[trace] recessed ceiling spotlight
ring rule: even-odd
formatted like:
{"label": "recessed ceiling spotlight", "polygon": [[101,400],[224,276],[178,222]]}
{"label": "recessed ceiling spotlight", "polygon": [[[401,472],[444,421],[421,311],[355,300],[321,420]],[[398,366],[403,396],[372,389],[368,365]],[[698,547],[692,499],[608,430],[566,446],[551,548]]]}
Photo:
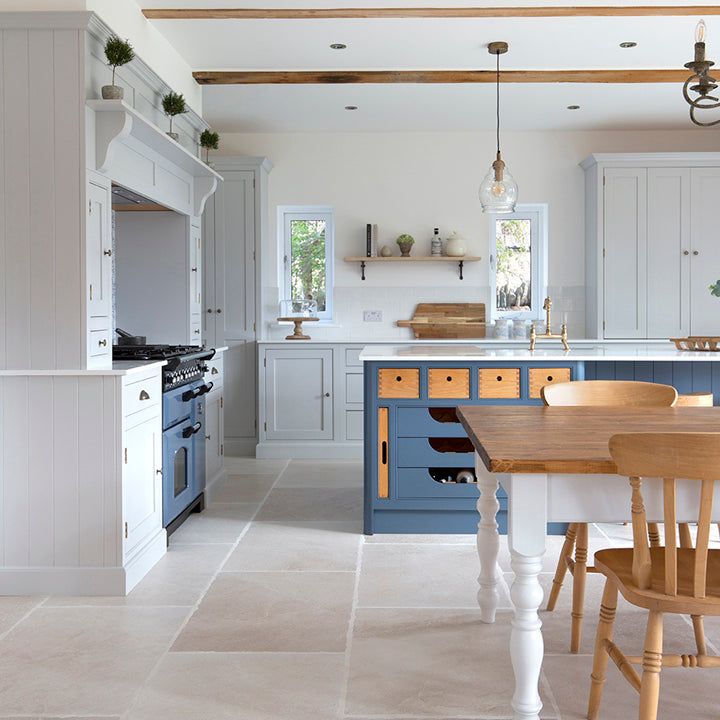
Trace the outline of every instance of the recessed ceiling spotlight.
{"label": "recessed ceiling spotlight", "polygon": [[633,48],[637,46],[637,42],[631,41],[620,42],[619,47],[625,49]]}
{"label": "recessed ceiling spotlight", "polygon": [[349,111],[353,111],[358,110],[358,106],[354,105],[346,105],[344,109]]}
{"label": "recessed ceiling spotlight", "polygon": [[575,111],[580,109],[580,106],[578,105],[571,105],[567,106],[568,111],[569,110]]}
{"label": "recessed ceiling spotlight", "polygon": [[331,49],[336,50],[343,50],[347,48],[347,45],[342,43],[332,43],[330,46]]}

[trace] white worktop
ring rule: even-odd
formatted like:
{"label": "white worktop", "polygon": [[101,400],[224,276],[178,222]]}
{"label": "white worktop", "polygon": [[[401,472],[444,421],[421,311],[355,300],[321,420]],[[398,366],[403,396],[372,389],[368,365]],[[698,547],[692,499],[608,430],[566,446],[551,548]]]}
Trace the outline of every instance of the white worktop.
{"label": "white worktop", "polygon": [[602,343],[595,341],[579,343],[566,352],[558,342],[539,341],[535,350],[531,352],[526,340],[522,346],[510,347],[498,347],[487,343],[479,344],[432,344],[428,343],[375,345],[365,346],[360,354],[361,361],[531,361],[554,361],[559,360],[582,361],[720,361],[720,352],[695,352],[679,351],[669,342],[664,344],[652,343]]}

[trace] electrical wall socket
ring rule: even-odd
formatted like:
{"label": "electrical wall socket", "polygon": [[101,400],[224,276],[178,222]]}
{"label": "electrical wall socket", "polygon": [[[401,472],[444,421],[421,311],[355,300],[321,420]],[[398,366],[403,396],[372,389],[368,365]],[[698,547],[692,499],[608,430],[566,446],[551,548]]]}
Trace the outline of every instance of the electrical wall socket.
{"label": "electrical wall socket", "polygon": [[363,313],[363,322],[382,322],[382,310],[364,310]]}

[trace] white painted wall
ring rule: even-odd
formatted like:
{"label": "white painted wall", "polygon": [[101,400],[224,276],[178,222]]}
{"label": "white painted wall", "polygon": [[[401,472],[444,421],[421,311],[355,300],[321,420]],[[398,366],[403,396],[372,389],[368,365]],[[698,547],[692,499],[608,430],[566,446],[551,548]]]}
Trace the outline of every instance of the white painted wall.
{"label": "white painted wall", "polygon": [[165,38],[142,14],[140,6],[133,0],[0,0],[0,11],[32,12],[36,11],[57,12],[86,10],[96,12],[120,37],[129,39],[139,57],[146,63],[169,85],[176,91],[183,93],[188,103],[198,114],[202,114],[202,88],[193,80],[191,67]]}
{"label": "white painted wall", "polygon": [[[269,177],[269,247],[264,249],[264,317],[276,317],[277,299],[276,209],[278,205],[329,205],[335,208],[335,286],[336,328],[312,327],[312,337],[347,339],[409,337],[409,330],[394,328],[395,320],[409,317],[418,301],[488,301],[488,218],[481,213],[476,191],[494,156],[494,133],[435,132],[425,133],[225,134],[221,139],[221,154],[267,156],[275,167]],[[685,132],[507,132],[503,138],[503,155],[518,184],[520,202],[549,204],[549,284],[556,312],[567,314],[571,335],[584,336],[584,177],[578,163],[593,152],[708,151],[720,149],[720,135],[698,130]],[[416,253],[428,254],[433,227],[438,226],[443,237],[455,229],[467,239],[468,254],[482,255],[482,262],[466,266],[465,281],[458,281],[455,265],[367,267],[367,281],[361,283],[358,266],[342,262],[344,255],[363,255],[366,222],[379,224],[381,243],[391,244],[398,255],[394,240],[399,233],[408,232],[416,238]],[[362,309],[383,310],[383,323],[362,323]],[[269,326],[269,338],[284,337],[286,327]]]}

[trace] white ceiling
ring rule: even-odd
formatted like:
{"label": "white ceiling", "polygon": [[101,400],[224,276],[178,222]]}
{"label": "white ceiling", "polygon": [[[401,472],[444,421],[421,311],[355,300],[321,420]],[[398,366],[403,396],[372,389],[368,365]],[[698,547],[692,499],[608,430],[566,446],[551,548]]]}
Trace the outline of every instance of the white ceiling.
{"label": "white ceiling", "polygon": [[[500,60],[505,69],[602,69],[679,68],[691,58],[696,16],[627,18],[607,17],[583,18],[237,20],[152,20],[153,25],[160,31],[195,70],[468,69],[493,69],[494,61],[485,48],[491,40],[509,41],[511,51]],[[491,128],[494,124],[494,89],[492,85],[294,85],[204,86],[204,116],[220,132],[352,131],[470,129]],[[679,85],[510,84],[503,86],[503,118],[506,129],[569,129],[692,128]],[[306,7],[343,6],[338,2],[276,0],[266,3],[231,0],[144,0],[143,7]],[[720,57],[720,16],[707,16],[709,57]],[[444,3],[400,0],[351,1],[347,6],[440,6]],[[493,0],[492,6],[552,4],[527,0],[521,3]],[[638,47],[623,51],[618,44],[629,39],[638,43]],[[348,50],[334,51],[328,47],[333,41],[348,44]],[[477,2],[457,0],[451,4],[477,6]],[[669,3],[658,0],[648,4],[692,4],[678,0]],[[579,112],[565,110],[568,104],[582,105]],[[357,112],[344,111],[347,104],[359,105]],[[606,2],[572,2],[576,5],[610,4]]]}

